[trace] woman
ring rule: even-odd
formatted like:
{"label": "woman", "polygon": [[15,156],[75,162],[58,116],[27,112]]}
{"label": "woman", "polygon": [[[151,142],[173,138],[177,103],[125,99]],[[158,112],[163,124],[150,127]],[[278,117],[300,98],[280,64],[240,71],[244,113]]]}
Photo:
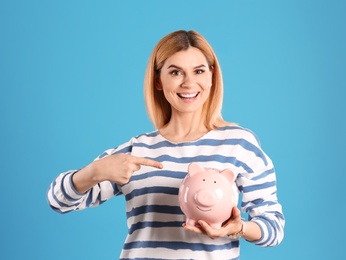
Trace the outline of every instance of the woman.
{"label": "woman", "polygon": [[[145,97],[148,114],[157,130],[140,135],[117,147],[106,151],[83,169],[68,171],[59,175],[52,183],[48,192],[48,201],[54,210],[61,213],[98,205],[116,195],[124,195],[126,200],[128,233],[120,259],[239,259],[239,237],[261,246],[274,246],[280,243],[283,238],[284,217],[276,195],[276,179],[273,164],[266,154],[261,149],[258,141],[252,132],[237,125],[228,123],[222,119],[221,112],[223,90],[221,70],[214,52],[204,37],[194,31],[176,31],[162,38],[153,50],[147,67],[144,85]],[[185,218],[180,209],[178,199],[178,188],[187,171],[187,165],[192,162],[198,162],[201,166],[223,170],[228,168],[237,174],[236,184],[242,195],[242,210],[250,215],[245,223],[241,218],[239,210],[234,206],[231,217],[223,224],[222,229],[214,229],[201,219],[195,227],[184,225]]]}

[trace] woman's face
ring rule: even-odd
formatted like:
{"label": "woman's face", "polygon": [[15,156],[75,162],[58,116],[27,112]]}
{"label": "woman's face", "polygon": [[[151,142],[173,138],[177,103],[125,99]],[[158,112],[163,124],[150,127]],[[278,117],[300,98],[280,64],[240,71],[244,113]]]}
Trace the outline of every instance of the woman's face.
{"label": "woman's face", "polygon": [[175,53],[165,61],[160,73],[160,82],[158,89],[163,91],[166,99],[170,104],[172,109],[172,113],[201,113],[203,105],[207,99],[210,93],[210,89],[212,85],[212,72],[210,69],[205,56],[198,48],[191,47],[186,50]]}

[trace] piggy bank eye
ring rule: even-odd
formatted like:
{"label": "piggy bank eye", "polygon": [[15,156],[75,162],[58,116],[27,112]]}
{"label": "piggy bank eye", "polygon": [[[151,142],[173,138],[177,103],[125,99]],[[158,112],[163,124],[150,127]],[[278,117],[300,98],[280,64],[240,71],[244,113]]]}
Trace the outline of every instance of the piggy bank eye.
{"label": "piggy bank eye", "polygon": [[202,180],[205,181],[205,179]]}

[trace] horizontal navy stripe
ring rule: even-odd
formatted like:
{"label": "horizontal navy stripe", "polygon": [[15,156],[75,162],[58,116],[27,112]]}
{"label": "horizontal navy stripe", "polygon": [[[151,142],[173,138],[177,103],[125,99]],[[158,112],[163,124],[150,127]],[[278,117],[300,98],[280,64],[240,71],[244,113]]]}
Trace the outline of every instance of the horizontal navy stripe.
{"label": "horizontal navy stripe", "polygon": [[183,179],[187,174],[187,172],[171,171],[166,170],[154,171],[156,170],[148,172],[147,172],[143,174],[135,175],[132,176],[130,181],[140,180],[145,179],[152,177],[165,177],[177,179]]}
{"label": "horizontal navy stripe", "polygon": [[147,137],[155,137],[159,135],[160,135],[159,131],[153,131],[153,132],[141,134],[137,136],[136,135],[136,139],[138,139],[144,136]]}
{"label": "horizontal navy stripe", "polygon": [[257,199],[250,201],[246,203],[244,202],[240,205],[243,207],[245,207],[249,204],[253,204],[258,205],[264,202],[264,199]]}
{"label": "horizontal navy stripe", "polygon": [[246,128],[244,128],[240,126],[225,126],[217,128],[219,130],[242,130],[247,132],[254,136],[256,139],[257,141],[257,138],[252,131]]}
{"label": "horizontal navy stripe", "polygon": [[155,187],[147,187],[140,189],[133,190],[133,191],[125,196],[126,200],[128,201],[132,199],[134,197],[149,194],[153,193],[157,193],[173,195],[178,195],[179,188],[165,187],[159,187],[153,186]]}
{"label": "horizontal navy stripe", "polygon": [[128,218],[131,217],[147,213],[152,212],[164,214],[183,214],[179,206],[175,206],[159,205],[146,205],[144,206],[138,207],[131,210],[132,211],[127,212],[127,216]]}
{"label": "horizontal navy stripe", "polygon": [[126,153],[130,153],[132,150],[133,145],[132,147],[132,145],[128,145],[128,146],[121,148],[123,149],[117,150],[118,147],[117,147],[113,149],[111,149],[112,151],[112,153],[108,153],[108,151],[103,152],[103,153],[96,158],[101,159],[105,157],[113,154]]}
{"label": "horizontal navy stripe", "polygon": [[258,180],[266,177],[272,174],[275,174],[275,172],[274,168],[272,168],[270,169],[265,171],[257,176],[251,179],[254,180]]}
{"label": "horizontal navy stripe", "polygon": [[126,243],[124,246],[124,249],[143,248],[164,248],[176,250],[183,249],[187,249],[193,251],[203,251],[210,252],[222,250],[225,250],[238,247],[239,245],[239,240],[235,240],[230,242],[223,245],[216,245],[197,243],[193,243],[174,241],[142,241]]}
{"label": "horizontal navy stripe", "polygon": [[131,234],[136,231],[140,229],[149,228],[147,227],[153,228],[172,227],[183,227],[181,226],[185,223],[184,222],[178,221],[173,221],[169,222],[138,222],[132,225],[131,226],[129,229],[129,234]]}
{"label": "horizontal navy stripe", "polygon": [[130,145],[125,147],[124,147],[121,149],[114,152],[113,154],[124,153],[131,153],[132,151],[132,147],[134,146]]}
{"label": "horizontal navy stripe", "polygon": [[240,191],[243,191],[245,193],[255,191],[266,189],[270,187],[275,187],[276,183],[276,181],[271,181],[273,182],[266,182],[261,184],[246,186],[248,187],[240,186],[238,187]]}

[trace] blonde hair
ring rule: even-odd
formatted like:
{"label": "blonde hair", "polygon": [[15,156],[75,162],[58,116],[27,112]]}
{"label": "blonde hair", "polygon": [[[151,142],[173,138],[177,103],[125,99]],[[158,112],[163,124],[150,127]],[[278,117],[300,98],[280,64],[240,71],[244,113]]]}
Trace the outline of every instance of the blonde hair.
{"label": "blonde hair", "polygon": [[159,129],[168,123],[171,117],[171,106],[164,96],[163,91],[158,90],[157,87],[159,80],[160,71],[167,58],[180,51],[186,50],[190,47],[194,47],[199,49],[203,53],[206,58],[210,68],[213,70],[212,85],[209,96],[202,109],[202,116],[205,120],[205,125],[209,131],[210,130],[230,124],[223,120],[221,114],[223,95],[223,86],[222,75],[219,63],[215,54],[212,48],[204,37],[195,31],[188,31],[180,30],[171,33],[162,38],[155,47],[149,59],[144,80],[144,96],[148,115],[157,130]]}

